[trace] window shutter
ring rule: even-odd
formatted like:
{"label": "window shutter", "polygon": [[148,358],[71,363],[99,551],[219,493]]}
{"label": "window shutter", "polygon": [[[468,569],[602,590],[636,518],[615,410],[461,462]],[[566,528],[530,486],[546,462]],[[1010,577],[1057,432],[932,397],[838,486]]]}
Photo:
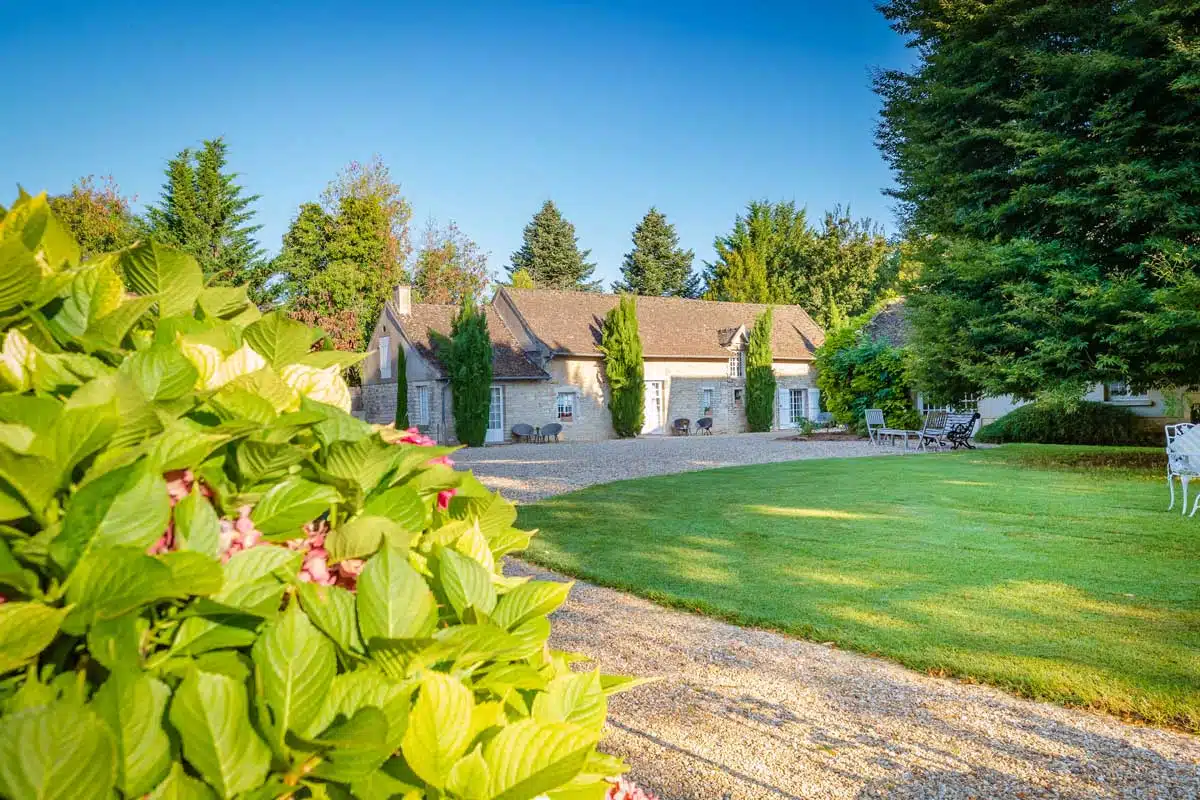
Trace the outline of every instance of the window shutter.
{"label": "window shutter", "polygon": [[792,427],[790,412],[790,391],[786,388],[779,389],[779,428],[788,428]]}
{"label": "window shutter", "polygon": [[819,401],[820,393],[818,389],[814,388],[809,388],[807,394],[809,407],[808,412],[809,419],[816,421],[819,415]]}
{"label": "window shutter", "polygon": [[390,343],[390,336],[382,336],[379,338],[378,351],[380,379],[387,379],[391,377]]}

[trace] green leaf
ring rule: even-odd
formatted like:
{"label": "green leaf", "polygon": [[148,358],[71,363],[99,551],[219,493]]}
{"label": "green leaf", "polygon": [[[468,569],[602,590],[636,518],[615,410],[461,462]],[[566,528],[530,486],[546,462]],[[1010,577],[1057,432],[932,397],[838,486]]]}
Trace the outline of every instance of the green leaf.
{"label": "green leaf", "polygon": [[368,498],[364,507],[364,514],[386,517],[406,531],[417,533],[423,529],[426,521],[427,505],[413,489],[405,485],[388,488]]}
{"label": "green leaf", "polygon": [[118,267],[130,290],[141,295],[156,295],[159,308],[159,316],[163,318],[179,315],[190,315],[203,288],[203,278],[201,270],[195,258],[181,250],[151,241],[143,241],[123,250],[118,257]]}
{"label": "green leaf", "polygon": [[197,656],[217,649],[249,647],[258,639],[257,627],[262,621],[253,615],[234,613],[220,614],[207,612],[202,615],[188,616],[180,623],[171,647],[171,652],[176,655]]}
{"label": "green leaf", "polygon": [[194,595],[211,595],[220,591],[224,584],[224,572],[218,560],[203,554],[192,551],[171,551],[158,556],[158,560],[170,569],[175,594],[179,596]]}
{"label": "green leaf", "polygon": [[251,655],[256,667],[257,679],[267,706],[273,714],[277,748],[283,750],[284,737],[288,730],[303,736],[320,711],[325,693],[336,672],[336,656],[333,643],[313,625],[297,603],[293,602],[279,618],[268,626],[264,634],[254,645]]}
{"label": "green leaf", "polygon": [[359,633],[354,593],[337,586],[320,586],[315,584],[302,582],[297,585],[297,591],[304,610],[315,625],[347,653],[364,656],[365,652]]}
{"label": "green leaf", "polygon": [[337,441],[355,441],[375,434],[374,429],[367,423],[354,417],[350,414],[332,406],[302,398],[301,412],[314,412],[321,416],[322,421],[314,425],[313,432],[322,446],[327,447]]}
{"label": "green leaf", "polygon": [[60,341],[79,338],[84,334],[91,322],[113,311],[120,305],[124,291],[120,278],[108,264],[98,262],[83,269],[73,277],[66,295],[57,310],[47,314],[47,323]]}
{"label": "green leaf", "polygon": [[584,673],[572,673],[558,676],[550,681],[545,691],[536,695],[533,705],[533,718],[540,722],[570,722],[599,732],[603,726],[607,710],[606,695],[601,685],[598,671]]}
{"label": "green leaf", "polygon": [[351,352],[332,350],[307,353],[296,362],[319,369],[326,369],[335,365],[340,368],[345,369],[359,363],[367,357],[367,352]]}
{"label": "green leaf", "polygon": [[182,548],[216,558],[220,555],[220,521],[209,500],[203,496],[198,486],[193,486],[191,492],[176,504],[173,510],[176,536],[180,541]]}
{"label": "green leaf", "polygon": [[211,286],[203,289],[198,299],[200,307],[208,317],[223,318],[242,312],[249,303],[245,286],[224,287],[218,286]]}
{"label": "green leaf", "polygon": [[439,573],[442,589],[460,619],[467,607],[471,607],[490,615],[497,604],[497,595],[491,579],[491,574],[474,559],[460,554],[452,550],[443,548],[439,553]]}
{"label": "green leaf", "polygon": [[7,447],[0,445],[0,478],[10,486],[30,510],[39,517],[43,514],[54,495],[57,485],[56,478],[59,472],[53,462],[46,458],[40,456],[17,453]]}
{"label": "green leaf", "polygon": [[501,597],[491,617],[492,621],[511,631],[528,620],[550,614],[565,602],[574,583],[566,583],[543,581],[532,581],[516,588]]}
{"label": "green leaf", "polygon": [[13,587],[24,594],[33,594],[38,584],[38,577],[32,570],[26,569],[16,560],[6,540],[0,537],[0,585]]}
{"label": "green leaf", "polygon": [[67,601],[73,606],[63,623],[63,629],[69,633],[82,633],[94,621],[119,617],[157,600],[187,595],[189,587],[179,584],[175,572],[162,560],[147,555],[137,548],[123,547],[111,547],[91,552],[80,561],[67,583]]}
{"label": "green leaf", "polygon": [[126,298],[119,306],[109,313],[91,323],[80,342],[90,350],[103,349],[118,350],[132,327],[155,304],[157,297],[146,297]]}
{"label": "green leaf", "polygon": [[225,584],[221,591],[212,596],[212,600],[263,617],[273,617],[278,610],[280,598],[286,585],[299,571],[303,554],[283,547],[258,546],[234,554],[225,565]]}
{"label": "green leaf", "polygon": [[89,709],[73,703],[59,702],[0,717],[0,796],[23,800],[76,800],[80,798],[110,798],[117,775],[116,749],[112,734],[98,716]]}
{"label": "green leaf", "polygon": [[97,622],[87,631],[87,644],[90,655],[102,665],[110,670],[116,669],[120,665],[136,665],[141,663],[141,637],[149,624],[134,613],[119,617]]}
{"label": "green leaf", "polygon": [[148,400],[167,400],[181,397],[193,390],[199,377],[197,370],[177,347],[159,343],[145,350],[139,351],[128,358],[120,365],[119,372],[128,376]]}
{"label": "green leaf", "polygon": [[172,420],[165,429],[148,440],[144,445],[148,463],[155,471],[161,473],[185,469],[196,469],[215,450],[230,440],[231,436],[221,433],[209,433],[207,429],[188,420]]}
{"label": "green leaf", "polygon": [[271,751],[251,726],[245,687],[242,683],[229,677],[196,670],[183,680],[170,703],[169,720],[180,736],[184,758],[224,798],[258,787],[266,777],[270,766]]}
{"label": "green leaf", "polygon": [[385,538],[393,545],[403,547],[407,546],[409,537],[405,535],[401,527],[384,517],[367,515],[359,515],[336,528],[327,535],[324,548],[328,551],[330,561],[334,563],[349,559],[358,559],[368,557],[376,552]]}
{"label": "green leaf", "polygon": [[150,471],[144,463],[114,470],[86,484],[70,498],[67,504],[61,532],[51,545],[51,555],[69,572],[89,550],[117,545],[129,545],[144,549],[156,542],[166,529],[170,513],[170,505],[165,482],[161,476]]}
{"label": "green leaf", "polygon": [[201,781],[187,775],[180,763],[174,762],[166,779],[148,796],[147,800],[216,800],[217,796],[209,786]]}
{"label": "green leaf", "polygon": [[15,237],[4,237],[0,242],[0,310],[12,309],[34,298],[43,277],[34,253]]}
{"label": "green leaf", "polygon": [[303,535],[302,528],[339,501],[340,497],[334,488],[297,478],[291,478],[276,485],[263,496],[251,513],[251,518],[257,528],[265,537],[294,538]]}
{"label": "green leaf", "polygon": [[280,310],[266,315],[246,328],[243,334],[245,341],[273,367],[278,369],[288,364],[295,363],[308,353],[313,343],[319,337],[320,332],[290,318]]}
{"label": "green leaf", "polygon": [[53,641],[66,614],[68,609],[53,608],[36,602],[0,602],[0,674],[6,673],[19,667],[36,656]]}
{"label": "green leaf", "polygon": [[403,552],[386,546],[368,561],[359,577],[357,588],[357,606],[361,633],[369,648],[372,638],[391,639],[418,638],[431,634],[437,622],[437,610],[434,595],[419,573],[409,565]]}
{"label": "green leaf", "polygon": [[532,720],[525,720],[505,727],[487,743],[484,753],[491,782],[488,796],[496,800],[526,800],[568,782],[581,772],[593,747],[599,739],[599,733],[568,723],[542,723]]}
{"label": "green leaf", "polygon": [[411,698],[416,684],[401,684],[390,681],[375,668],[364,668],[336,676],[328,687],[321,713],[311,726],[315,730],[324,730],[338,719],[350,717],[360,709],[370,706],[382,710],[388,721],[387,749],[390,753],[399,747],[407,726]]}
{"label": "green leaf", "polygon": [[325,759],[314,771],[314,776],[336,781],[349,782],[364,779],[381,766],[392,753],[387,743],[388,731],[388,719],[381,710],[371,705],[358,709],[353,715],[334,724],[320,734],[315,741],[322,746],[332,748],[326,752]]}
{"label": "green leaf", "polygon": [[350,442],[338,440],[329,446],[324,466],[331,475],[354,483],[361,487],[364,492],[369,492],[377,486],[393,467],[400,452],[396,446],[386,443],[377,435]]}
{"label": "green leaf", "polygon": [[151,790],[167,775],[171,762],[170,742],[163,724],[170,691],[165,684],[129,666],[112,671],[93,699],[92,705],[113,733],[116,746],[118,771],[117,786],[128,796],[138,797]]}
{"label": "green leaf", "polygon": [[76,405],[69,402],[55,422],[52,435],[39,435],[38,451],[54,462],[59,471],[59,486],[69,481],[76,466],[106,445],[120,427],[116,402],[110,401],[100,405]]}
{"label": "green leaf", "polygon": [[462,758],[452,767],[447,780],[447,788],[450,792],[467,800],[487,800],[490,781],[490,773],[480,747],[478,746],[467,755]]}
{"label": "green leaf", "polygon": [[454,678],[437,672],[429,672],[421,682],[417,700],[411,712],[401,747],[405,759],[414,772],[427,783],[439,788],[445,787],[447,779],[453,766],[464,753],[471,738],[471,717],[474,701],[471,690]]}
{"label": "green leaf", "polygon": [[272,477],[280,477],[287,472],[288,468],[303,461],[309,454],[309,450],[288,443],[272,442],[265,442],[250,440],[239,444],[236,455],[239,472],[246,483],[258,483]]}

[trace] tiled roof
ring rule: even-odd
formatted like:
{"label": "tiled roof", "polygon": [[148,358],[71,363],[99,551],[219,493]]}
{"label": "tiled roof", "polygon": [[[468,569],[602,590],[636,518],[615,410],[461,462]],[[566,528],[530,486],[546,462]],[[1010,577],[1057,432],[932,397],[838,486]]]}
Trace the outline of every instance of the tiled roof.
{"label": "tiled roof", "polygon": [[[748,330],[767,306],[763,304],[695,300],[681,298],[639,296],[637,300],[638,322],[644,355],[648,357],[726,358],[731,337],[743,324]],[[618,303],[618,295],[542,289],[515,289],[506,287],[501,290],[506,293],[532,333],[556,353],[579,355],[599,355],[597,347],[605,314]],[[772,347],[775,359],[794,360],[812,359],[813,351],[824,341],[824,333],[800,306],[775,305],[773,317]]]}
{"label": "tiled roof", "polygon": [[869,337],[873,339],[886,341],[896,347],[903,347],[908,344],[911,333],[911,325],[906,318],[906,308],[904,298],[900,298],[889,303],[871,319],[863,329],[864,333]]}
{"label": "tiled roof", "polygon": [[[444,366],[438,357],[432,334],[450,335],[453,318],[459,307],[455,305],[413,303],[409,315],[399,315],[390,300],[387,305],[387,312],[393,323],[399,326],[417,351],[432,365],[444,375]],[[549,375],[527,358],[512,333],[495,310],[489,304],[485,309],[490,337],[493,343],[493,377],[500,378],[547,379]]]}

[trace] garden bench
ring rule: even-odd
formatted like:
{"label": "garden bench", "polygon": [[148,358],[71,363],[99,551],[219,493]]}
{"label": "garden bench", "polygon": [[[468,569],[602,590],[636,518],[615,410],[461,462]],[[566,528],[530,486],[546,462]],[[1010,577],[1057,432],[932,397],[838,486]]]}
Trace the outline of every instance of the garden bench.
{"label": "garden bench", "polygon": [[960,448],[975,449],[969,441],[974,432],[975,423],[981,416],[976,412],[949,412],[941,410],[927,412],[924,428],[918,433],[919,441],[919,449],[926,449],[926,445],[931,443],[936,447],[948,446],[951,450]]}
{"label": "garden bench", "polygon": [[[1184,423],[1165,426],[1167,445],[1166,449],[1168,461],[1167,476],[1170,493],[1170,504],[1167,511],[1172,509],[1175,503],[1174,480],[1179,477],[1183,491],[1181,514],[1188,514],[1188,486],[1191,479],[1200,477],[1200,428],[1194,424]],[[1198,496],[1189,516],[1193,516],[1200,505],[1200,496]]]}
{"label": "garden bench", "polygon": [[903,437],[905,449],[908,449],[908,437],[919,432],[902,429],[894,429],[886,427],[884,415],[881,409],[866,409],[865,416],[870,441],[874,444],[879,445],[884,437],[888,437],[893,446],[897,437]]}

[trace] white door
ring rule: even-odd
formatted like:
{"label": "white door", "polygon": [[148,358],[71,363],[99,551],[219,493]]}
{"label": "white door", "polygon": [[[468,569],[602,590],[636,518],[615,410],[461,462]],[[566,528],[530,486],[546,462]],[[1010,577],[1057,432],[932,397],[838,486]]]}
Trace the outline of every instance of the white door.
{"label": "white door", "polygon": [[643,434],[664,434],[663,411],[664,381],[645,381],[645,391]]}
{"label": "white door", "polygon": [[485,439],[486,443],[502,443],[505,438],[504,407],[504,401],[503,386],[491,386],[491,393],[488,426]]}

